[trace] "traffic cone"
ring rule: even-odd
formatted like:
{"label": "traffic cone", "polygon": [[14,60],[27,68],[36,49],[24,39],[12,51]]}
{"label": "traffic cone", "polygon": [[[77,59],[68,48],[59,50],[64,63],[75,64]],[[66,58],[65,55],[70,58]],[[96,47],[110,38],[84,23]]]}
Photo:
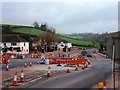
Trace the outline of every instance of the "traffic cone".
{"label": "traffic cone", "polygon": [[70,73],[70,70],[69,65],[66,72],[69,73]]}
{"label": "traffic cone", "polygon": [[82,67],[82,70],[84,70],[84,64]]}
{"label": "traffic cone", "polygon": [[32,62],[30,62],[30,67],[32,67]]}
{"label": "traffic cone", "polygon": [[27,63],[25,63],[24,65],[25,69],[27,67]]}
{"label": "traffic cone", "polygon": [[24,74],[22,69],[21,71],[20,82],[23,83],[24,81]]}
{"label": "traffic cone", "polygon": [[37,60],[37,64],[40,64],[39,60],[38,62]]}
{"label": "traffic cone", "polygon": [[10,63],[9,59],[8,62],[7,60],[8,64]]}
{"label": "traffic cone", "polygon": [[87,68],[88,67],[86,62],[85,64],[85,68]]}
{"label": "traffic cone", "polygon": [[51,73],[49,68],[48,70],[47,77],[51,77]]}
{"label": "traffic cone", "polygon": [[0,64],[2,64],[2,60],[1,59]]}
{"label": "traffic cone", "polygon": [[76,65],[75,71],[78,71],[78,66]]}
{"label": "traffic cone", "polygon": [[16,71],[14,78],[12,82],[12,86],[16,86],[17,84],[17,73]]}
{"label": "traffic cone", "polygon": [[6,64],[6,71],[9,71],[9,66],[10,65]]}
{"label": "traffic cone", "polygon": [[104,80],[103,85],[103,90],[106,90],[106,86],[107,86],[106,80]]}

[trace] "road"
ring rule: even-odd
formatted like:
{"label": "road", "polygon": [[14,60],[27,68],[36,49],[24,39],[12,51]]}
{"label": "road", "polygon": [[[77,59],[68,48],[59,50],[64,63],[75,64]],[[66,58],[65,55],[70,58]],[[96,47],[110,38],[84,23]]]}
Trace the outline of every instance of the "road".
{"label": "road", "polygon": [[108,60],[103,58],[99,59],[101,58],[90,58],[92,64],[91,67],[83,71],[79,70],[78,72],[67,73],[69,74],[58,75],[54,77],[52,77],[48,79],[41,81],[43,82],[39,81],[36,81],[29,85],[23,87],[26,88],[86,88],[90,89],[91,87],[99,82],[103,81],[112,73],[112,69],[111,60]]}
{"label": "road", "polygon": [[[28,66],[30,63],[31,60],[32,62],[32,64],[37,64],[37,61],[41,59],[37,58],[33,59],[29,59],[25,58],[27,59],[12,59],[8,60],[10,61],[9,67],[10,69],[13,68],[24,67],[25,62],[26,62]],[[5,70],[6,69],[6,65],[4,64],[2,64],[2,70]]]}

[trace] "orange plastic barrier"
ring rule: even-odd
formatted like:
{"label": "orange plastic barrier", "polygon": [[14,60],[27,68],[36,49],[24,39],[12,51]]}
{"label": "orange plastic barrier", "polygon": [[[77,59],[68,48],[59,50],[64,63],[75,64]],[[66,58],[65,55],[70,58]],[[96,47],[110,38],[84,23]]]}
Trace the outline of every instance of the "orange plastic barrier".
{"label": "orange plastic barrier", "polygon": [[50,63],[55,64],[64,64],[73,65],[77,65],[84,64],[85,61],[83,61],[83,58],[78,58],[74,59],[70,58],[49,58]]}

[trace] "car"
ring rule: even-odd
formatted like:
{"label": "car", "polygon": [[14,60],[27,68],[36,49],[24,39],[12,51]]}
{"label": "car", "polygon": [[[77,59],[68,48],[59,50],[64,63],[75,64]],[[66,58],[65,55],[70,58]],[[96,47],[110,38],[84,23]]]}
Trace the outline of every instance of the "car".
{"label": "car", "polygon": [[91,52],[87,52],[87,57],[92,57],[92,53]]}

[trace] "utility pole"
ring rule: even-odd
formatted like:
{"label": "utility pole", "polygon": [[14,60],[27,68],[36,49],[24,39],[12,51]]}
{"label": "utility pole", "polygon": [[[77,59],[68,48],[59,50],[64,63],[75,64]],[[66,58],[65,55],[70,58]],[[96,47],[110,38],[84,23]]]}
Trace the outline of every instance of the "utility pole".
{"label": "utility pole", "polygon": [[112,68],[113,78],[112,76],[113,80],[113,86],[114,90],[115,90],[115,42],[113,38],[113,46],[112,59]]}

